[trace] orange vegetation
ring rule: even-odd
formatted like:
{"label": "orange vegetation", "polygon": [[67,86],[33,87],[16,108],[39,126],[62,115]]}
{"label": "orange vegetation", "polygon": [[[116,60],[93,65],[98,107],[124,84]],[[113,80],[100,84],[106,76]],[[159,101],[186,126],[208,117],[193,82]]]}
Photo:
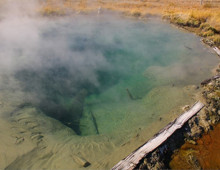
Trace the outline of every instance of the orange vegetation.
{"label": "orange vegetation", "polygon": [[207,134],[203,135],[203,137],[202,138],[197,140],[196,143],[198,144],[191,144],[187,142],[182,146],[178,152],[174,154],[172,161],[170,163],[170,167],[173,169],[196,169],[197,163],[203,169],[220,169],[220,124],[218,124],[214,129],[214,130]]}

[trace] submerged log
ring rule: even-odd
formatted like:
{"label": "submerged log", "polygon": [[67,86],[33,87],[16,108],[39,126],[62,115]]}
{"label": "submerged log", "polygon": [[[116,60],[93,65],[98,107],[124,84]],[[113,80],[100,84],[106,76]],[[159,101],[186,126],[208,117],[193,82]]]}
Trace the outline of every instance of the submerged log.
{"label": "submerged log", "polygon": [[130,99],[133,100],[134,100],[134,98],[130,92],[128,88],[126,90]]}
{"label": "submerged log", "polygon": [[90,111],[93,123],[96,130],[96,133],[99,134],[98,126],[96,120],[96,119],[92,111]]}
{"label": "submerged log", "polygon": [[126,90],[128,95],[131,100],[135,100],[142,99],[141,97],[133,97],[133,96],[129,90],[128,87]]}
{"label": "submerged log", "polygon": [[184,46],[184,47],[190,50],[192,50],[192,48],[185,45]]}
{"label": "submerged log", "polygon": [[120,170],[124,169],[126,170],[131,169],[129,170],[134,169],[141,159],[147,155],[149,153],[155,149],[167,140],[176,130],[181,128],[189,119],[201,110],[204,106],[204,104],[200,102],[198,102],[194,104],[194,105],[191,109],[180,116],[172,122],[170,123],[151,139],[136,150],[133,152],[128,156],[122,160],[111,169],[114,170]]}
{"label": "submerged log", "polygon": [[91,163],[86,160],[85,159],[81,157],[76,155],[72,155],[73,160],[78,164],[83,167],[87,167],[91,165]]}

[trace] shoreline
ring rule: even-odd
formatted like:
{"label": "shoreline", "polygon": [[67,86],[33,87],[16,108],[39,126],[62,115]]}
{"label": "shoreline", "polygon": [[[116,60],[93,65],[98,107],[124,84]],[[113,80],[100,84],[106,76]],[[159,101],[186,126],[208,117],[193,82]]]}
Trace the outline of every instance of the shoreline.
{"label": "shoreline", "polygon": [[[201,82],[201,85],[203,89],[202,92],[203,103],[205,104],[205,108],[198,112],[197,115],[193,115],[182,127],[173,133],[170,137],[157,147],[145,155],[142,156],[141,160],[135,163],[133,162],[135,153],[137,150],[133,152],[128,156],[115,165],[112,169],[165,169],[170,168],[170,162],[175,165],[172,161],[177,154],[181,151],[181,147],[189,143],[192,145],[197,145],[197,141],[201,139],[202,141],[202,137],[214,131],[216,126],[218,128],[220,121],[220,110],[219,112],[220,105],[219,100],[220,96],[219,92],[220,86],[220,65],[218,62],[217,68],[213,74],[214,76]],[[219,45],[205,37],[201,37],[196,31],[193,31],[175,23],[172,23],[170,19],[165,18],[166,21],[180,29],[193,33],[200,37],[202,42],[209,47],[215,52],[218,57],[220,57],[220,52]],[[194,156],[188,159],[190,159],[191,168],[204,168],[199,163],[197,158]],[[157,134],[147,142],[145,144],[154,139]],[[182,166],[174,166],[172,168],[179,168]],[[190,156],[188,155],[184,158],[186,159]],[[213,106],[213,99],[215,104]],[[137,18],[141,20],[143,18]],[[213,94],[216,92],[218,94]],[[191,148],[186,148],[189,150]],[[128,158],[131,157],[132,159]],[[211,98],[208,97],[211,96]]]}
{"label": "shoreline", "polygon": [[[171,123],[171,125],[175,124],[175,121],[185,114],[185,112],[172,122],[171,122],[161,130],[143,145],[133,152],[128,156],[116,164],[112,169],[114,170],[121,169],[160,169],[181,168],[181,166],[172,159],[177,157],[179,152],[184,149],[181,148],[188,144],[192,146],[198,146],[198,140],[202,140],[203,136],[210,133],[214,133],[215,127],[219,127],[220,118],[220,114],[219,110],[220,106],[219,100],[220,94],[219,95],[220,83],[220,72],[217,68],[218,73],[217,76],[213,76],[212,78],[205,80],[201,82],[202,90],[202,103],[204,103],[204,109],[203,107],[193,115],[185,122],[181,122],[184,124],[166,139],[157,146],[158,141],[153,142],[162,133],[167,130],[167,132],[171,133],[169,129]],[[191,165],[190,169],[200,169],[205,167],[200,165],[198,160],[202,159],[197,158],[194,154],[193,156],[188,154],[184,157]],[[188,152],[196,152],[188,146],[187,149]],[[171,161],[172,163],[173,168],[170,165]],[[176,164],[179,166],[174,166]]]}
{"label": "shoreline", "polygon": [[138,166],[139,162],[143,159],[144,156],[150,154],[154,150],[158,148],[160,148],[161,150],[165,150],[162,148],[166,148],[167,150],[168,146],[167,145],[163,146],[160,145],[162,145],[170,139],[167,138],[169,138],[179,129],[181,129],[186,122],[200,111],[204,106],[204,104],[198,101],[192,106],[190,110],[182,114],[177,118],[162,129],[152,138],[136,150],[133,152],[127,157],[114,166],[112,169],[132,169]]}
{"label": "shoreline", "polygon": [[[217,79],[213,79],[209,82],[203,85],[203,94],[206,101],[202,101],[205,103],[205,107],[195,115],[190,118],[181,128],[176,131],[166,140],[160,145],[150,152],[143,156],[143,157],[132,169],[170,169],[170,163],[175,155],[177,155],[182,146],[186,143],[197,146],[197,141],[203,137],[203,136],[212,132],[215,127],[219,125],[220,115],[217,110],[219,107],[218,99],[216,100],[212,94],[216,91],[211,91],[217,87],[220,88],[220,78],[218,77]],[[189,154],[185,156],[190,160],[191,168],[194,169],[202,168],[198,162],[198,158],[194,156],[188,158]],[[119,164],[112,168],[115,169],[120,169],[116,166],[120,166]],[[211,101],[208,96],[212,96]],[[216,86],[212,86],[215,82]],[[186,148],[190,151],[192,149]],[[130,162],[133,166],[133,162]],[[172,164],[176,164],[173,161]],[[121,168],[124,169],[128,168]]]}
{"label": "shoreline", "polygon": [[[171,156],[168,158],[171,158],[172,154],[176,152],[180,147],[179,145],[186,141],[189,142],[193,143],[203,135],[213,129],[213,124],[215,123],[219,123],[219,118],[217,117],[213,117],[213,107],[214,109],[216,108],[212,106],[214,98],[213,100],[213,95],[212,88],[218,87],[219,85],[218,83],[217,86],[215,80],[217,80],[219,84],[219,78],[217,79],[211,80],[207,83],[202,84],[204,89],[206,89],[203,94],[205,99],[204,98],[205,103],[207,103],[204,109],[202,116],[200,114],[199,117],[195,116],[188,121],[188,123],[187,128],[184,124],[183,129],[191,130],[189,131],[182,131],[180,132],[182,136],[181,139],[183,138],[183,141],[178,141],[177,144],[179,146],[173,146],[173,143],[177,141],[179,136],[180,135],[175,133],[175,137],[173,139],[171,136],[171,142],[169,142],[165,141],[166,146],[162,144],[163,147],[160,146],[155,149],[147,156],[143,158],[136,168],[141,169],[145,168],[146,167],[150,169],[155,168],[155,167],[162,168],[168,166],[167,163],[168,159],[167,161],[166,155]],[[138,19],[140,21],[144,21],[149,17],[142,17],[138,16],[139,14],[137,13],[137,17],[134,12],[135,15],[128,15],[126,16],[134,19]],[[194,131],[191,135],[190,133],[193,128]],[[165,163],[158,161],[162,159]],[[217,107],[217,116],[218,114],[218,108],[220,107]],[[218,75],[220,69],[218,67]],[[188,106],[184,108],[188,110]],[[185,134],[189,135],[186,138]],[[210,45],[211,44],[207,43],[206,44],[210,46]],[[186,29],[183,27],[178,27],[181,28]],[[209,93],[209,90],[211,90],[211,93]],[[206,122],[206,121],[208,121],[208,126]],[[172,149],[166,149],[170,147]],[[213,86],[213,81],[215,85]],[[208,119],[209,117],[209,120],[205,120]],[[162,150],[163,152],[160,151]]]}
{"label": "shoreline", "polygon": [[[219,96],[220,82],[220,66],[219,63],[216,70],[216,74],[212,77],[201,82],[202,90],[203,103],[205,104],[205,108],[200,111],[187,120],[182,127],[176,131],[167,139],[161,144],[150,152],[143,156],[137,164],[133,163],[132,161],[125,164],[129,165],[134,167],[128,169],[165,169],[170,168],[170,163],[175,155],[180,152],[181,148],[185,143],[189,143],[193,145],[197,145],[197,140],[201,139],[204,135],[208,134],[216,128],[220,122],[220,114],[219,110],[220,106],[219,100],[220,94]],[[129,167],[123,167],[123,161],[130,158],[133,154],[131,154],[115,165],[112,169],[126,169]],[[199,164],[197,158],[193,157],[190,161],[191,161],[191,168],[203,168]],[[219,48],[215,46],[214,47],[204,41],[201,41],[207,45],[214,50],[220,58]],[[179,28],[191,32],[185,28],[177,26]],[[154,138],[153,136],[149,141],[153,140]]]}

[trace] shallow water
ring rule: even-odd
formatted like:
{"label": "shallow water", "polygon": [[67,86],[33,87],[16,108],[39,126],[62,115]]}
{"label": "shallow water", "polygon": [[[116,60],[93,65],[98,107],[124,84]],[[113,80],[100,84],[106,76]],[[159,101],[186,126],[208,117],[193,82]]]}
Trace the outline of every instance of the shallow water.
{"label": "shallow water", "polygon": [[[48,63],[50,62],[50,66],[43,64],[42,68],[23,68],[16,73],[16,78],[22,82],[25,91],[35,93],[39,96],[40,103],[34,103],[44,112],[50,116],[54,117],[73,129],[79,135],[88,135],[98,133],[104,134],[120,129],[120,123],[112,123],[110,120],[115,117],[120,118],[126,117],[127,113],[127,106],[135,104],[131,108],[136,108],[145,95],[155,87],[172,84],[177,85],[198,84],[202,79],[199,75],[204,75],[204,69],[214,62],[208,59],[210,54],[199,43],[197,37],[192,37],[186,33],[182,33],[173,29],[168,25],[159,21],[148,21],[147,23],[118,18],[115,20],[111,17],[93,17],[88,18],[84,17],[75,20],[69,19],[57,21],[50,21],[49,26],[41,30],[42,40],[50,45],[40,47],[41,62]],[[97,129],[93,132],[88,132],[89,126],[84,127],[83,118],[89,117],[92,122],[92,128]],[[105,122],[103,127],[96,122]],[[60,50],[64,53],[53,53]],[[150,75],[155,73],[159,75]],[[48,50],[51,50],[48,55]],[[158,78],[155,82],[155,77]]]}
{"label": "shallow water", "polygon": [[[9,67],[3,66],[1,84],[4,85],[5,78],[14,80],[2,92],[7,91],[7,95],[16,100],[20,99],[17,105],[22,109],[27,107],[36,108],[39,113],[38,123],[44,119],[50,121],[52,125],[44,123],[39,128],[47,140],[48,151],[61,152],[61,149],[71,147],[71,154],[79,155],[90,162],[94,168],[108,168],[125,156],[151,136],[180,113],[179,107],[194,102],[193,93],[197,92],[195,87],[199,85],[201,81],[211,76],[211,70],[219,61],[209,48],[201,44],[198,37],[189,33],[178,30],[170,25],[156,18],[149,19],[145,22],[125,18],[115,15],[101,15],[99,16],[80,16],[70,18],[54,19],[28,19],[28,23],[36,26],[29,33],[30,42],[17,45],[8,49],[7,45],[15,41],[0,42],[3,51],[11,50],[11,57],[17,62],[8,62]],[[66,168],[71,167],[82,168],[76,160],[66,166],[65,161],[61,162],[54,158],[55,164],[41,163],[40,159],[30,163],[34,169],[41,167]],[[10,167],[28,167],[24,163],[28,156],[13,162]],[[46,118],[45,115],[57,119],[57,123],[52,119]],[[138,137],[142,135],[141,139],[133,139],[134,136]],[[73,130],[60,125],[60,122]],[[16,42],[25,38],[21,36]],[[21,31],[24,27],[17,27]],[[27,115],[34,111],[27,111]],[[45,157],[46,162],[50,158]],[[35,132],[26,128],[27,131]],[[46,137],[47,132],[50,137]]]}

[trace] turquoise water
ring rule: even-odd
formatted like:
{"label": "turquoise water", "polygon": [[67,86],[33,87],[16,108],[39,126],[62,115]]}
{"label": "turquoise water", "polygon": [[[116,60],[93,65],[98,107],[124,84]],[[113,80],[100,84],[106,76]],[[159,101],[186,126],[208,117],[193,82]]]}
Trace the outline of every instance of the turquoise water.
{"label": "turquoise water", "polygon": [[[36,48],[27,67],[23,66],[16,71],[16,77],[20,82],[25,92],[35,96],[35,99],[27,101],[40,109],[43,113],[60,121],[81,136],[94,135],[113,134],[118,131],[122,131],[130,133],[134,130],[158,119],[161,114],[169,112],[169,109],[176,107],[181,101],[175,101],[173,105],[171,101],[166,104],[156,105],[161,102],[159,97],[160,93],[152,97],[152,91],[163,87],[167,87],[167,92],[173,88],[182,88],[188,85],[198,85],[204,79],[211,75],[210,71],[218,62],[217,58],[208,48],[201,44],[198,37],[186,32],[180,31],[168,24],[156,18],[144,22],[125,18],[115,15],[104,15],[102,16],[80,16],[76,18],[67,18],[47,21],[48,24],[40,29],[39,35],[40,43]],[[148,118],[156,113],[155,119]],[[176,90],[176,98],[181,91]],[[166,88],[161,94],[165,94]],[[164,95],[160,98],[164,100]]]}
{"label": "turquoise water", "polygon": [[157,18],[149,18],[145,21],[123,17],[116,14],[86,15],[78,15],[72,16],[47,18],[38,16],[14,16],[10,18],[3,18],[0,22],[0,70],[0,119],[1,139],[0,167],[11,169],[85,169],[84,164],[90,165],[86,169],[109,169],[126,156],[149,139],[162,128],[177,117],[183,112],[182,107],[196,103],[199,83],[212,75],[211,71],[220,61],[211,49],[202,44],[199,38],[191,33],[182,31]]}

